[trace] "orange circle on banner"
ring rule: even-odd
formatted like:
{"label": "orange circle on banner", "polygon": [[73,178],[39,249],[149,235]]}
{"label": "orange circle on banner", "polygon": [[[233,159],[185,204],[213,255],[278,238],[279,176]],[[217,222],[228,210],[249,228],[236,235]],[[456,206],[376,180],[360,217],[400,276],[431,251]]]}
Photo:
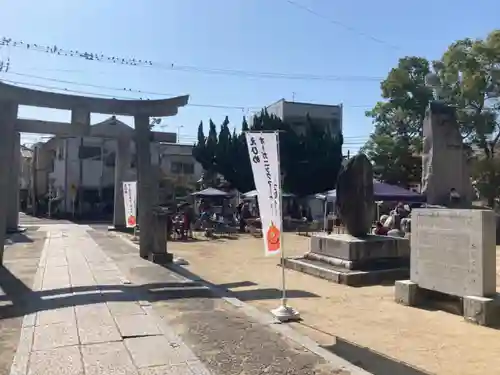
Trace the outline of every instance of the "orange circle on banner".
{"label": "orange circle on banner", "polygon": [[135,226],[136,224],[136,220],[135,216],[131,216],[133,215],[129,216],[127,221],[130,226]]}
{"label": "orange circle on banner", "polygon": [[279,251],[280,249],[280,230],[275,226],[273,222],[271,222],[271,224],[268,230],[267,231],[267,236],[266,236],[268,248],[269,251]]}

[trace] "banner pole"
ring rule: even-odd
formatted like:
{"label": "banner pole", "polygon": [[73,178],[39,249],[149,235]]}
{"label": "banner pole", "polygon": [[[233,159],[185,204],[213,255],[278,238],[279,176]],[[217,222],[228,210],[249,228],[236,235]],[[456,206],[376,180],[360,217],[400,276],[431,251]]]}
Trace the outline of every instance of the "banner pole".
{"label": "banner pole", "polygon": [[284,236],[283,231],[284,231],[283,208],[283,198],[282,189],[280,157],[279,136],[279,132],[276,130],[277,153],[278,167],[277,165],[278,176],[280,183],[279,196],[281,221],[280,240],[281,264],[282,291],[281,306],[271,311],[278,321],[283,322],[295,321],[300,320],[300,313],[287,304],[285,260],[284,245]]}
{"label": "banner pole", "polygon": [[280,180],[280,187],[279,194],[280,210],[282,226],[280,233],[281,255],[282,282],[282,307],[285,308],[287,307],[286,279],[285,265],[284,244],[284,237],[283,233],[284,229],[283,210],[283,196],[282,192],[283,190],[281,176],[281,166],[280,151],[279,136],[279,132],[276,132],[277,151],[278,167],[278,177]]}

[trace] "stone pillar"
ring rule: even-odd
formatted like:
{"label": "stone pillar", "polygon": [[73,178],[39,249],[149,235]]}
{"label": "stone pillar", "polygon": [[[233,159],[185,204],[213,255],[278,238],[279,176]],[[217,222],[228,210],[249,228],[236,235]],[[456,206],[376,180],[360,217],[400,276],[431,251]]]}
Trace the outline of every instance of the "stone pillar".
{"label": "stone pillar", "polygon": [[422,192],[425,196],[428,204],[450,205],[450,192],[453,187],[460,196],[460,207],[465,208],[470,208],[473,198],[473,193],[470,170],[462,139],[456,117],[455,109],[441,102],[435,101],[429,104],[423,124],[422,180]]}
{"label": "stone pillar", "polygon": [[2,101],[0,103],[0,264],[3,264],[4,244],[5,240],[7,212],[9,205],[9,201],[12,199],[9,195],[9,187],[10,173],[4,173],[11,170],[12,164],[12,144],[14,143],[15,127],[15,123],[17,119],[18,104],[14,102]]}
{"label": "stone pillar", "polygon": [[126,176],[131,164],[130,138],[118,138],[115,159],[114,206],[113,223],[114,229],[122,229],[126,226],[123,190],[123,182],[126,181]]}
{"label": "stone pillar", "polygon": [[134,117],[137,160],[138,192],[138,219],[140,235],[140,256],[144,258],[148,257],[149,252],[153,251],[154,236],[153,221],[153,214],[154,200],[152,168],[150,146],[151,133],[149,127],[149,115],[137,115]]}
{"label": "stone pillar", "polygon": [[9,207],[7,212],[6,225],[7,231],[17,231],[19,226],[19,186],[20,164],[20,133],[16,132],[14,134],[11,150],[12,160],[10,171],[9,190]]}

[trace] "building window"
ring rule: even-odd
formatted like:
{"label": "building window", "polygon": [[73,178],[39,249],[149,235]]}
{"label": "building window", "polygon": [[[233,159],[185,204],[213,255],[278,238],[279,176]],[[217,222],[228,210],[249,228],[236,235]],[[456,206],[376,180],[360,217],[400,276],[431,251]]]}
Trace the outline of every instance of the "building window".
{"label": "building window", "polygon": [[57,157],[58,155],[58,160],[63,160],[64,158],[64,148],[65,147],[61,146],[58,148]]}
{"label": "building window", "polygon": [[175,174],[181,174],[182,172],[182,163],[178,162],[172,162],[171,165],[171,172]]}
{"label": "building window", "polygon": [[82,159],[100,159],[102,150],[101,147],[97,146],[80,146],[79,149],[79,158]]}
{"label": "building window", "polygon": [[194,174],[194,164],[192,163],[172,162],[171,165],[171,173],[175,174],[179,174],[188,175]]}

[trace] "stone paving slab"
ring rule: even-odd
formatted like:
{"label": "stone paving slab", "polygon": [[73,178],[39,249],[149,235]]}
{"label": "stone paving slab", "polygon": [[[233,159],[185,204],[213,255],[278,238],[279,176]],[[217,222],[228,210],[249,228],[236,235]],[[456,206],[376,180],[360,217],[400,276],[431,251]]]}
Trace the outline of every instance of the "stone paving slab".
{"label": "stone paving slab", "polygon": [[86,375],[110,375],[114,374],[127,375],[138,375],[137,367],[133,363],[127,350],[122,342],[108,342],[91,345],[85,345],[81,348],[84,366]]}
{"label": "stone paving slab", "polygon": [[122,374],[129,375],[164,373],[193,375],[205,367],[184,343],[154,313],[149,302],[140,299],[139,295],[114,262],[88,234],[90,227],[71,224],[56,225],[42,226],[38,229],[47,231],[47,236],[33,284],[28,311],[24,317],[20,340],[10,373],[12,375],[64,374],[75,375],[95,375]]}
{"label": "stone paving slab", "polygon": [[[229,298],[221,298],[214,288],[205,286],[202,294],[199,289],[188,288],[197,280],[196,275],[188,279],[166,268],[143,261],[131,258],[129,254],[137,254],[138,249],[128,241],[124,241],[116,234],[96,230],[88,233],[117,264],[134,285],[143,285],[143,293],[148,294],[151,305],[144,310],[152,309],[166,324],[170,332],[162,332],[166,336],[178,336],[171,343],[178,342],[180,347],[189,347],[191,353],[198,357],[204,366],[193,365],[190,369],[191,374],[207,375],[209,369],[212,373],[228,375],[240,374],[251,375],[271,374],[276,375],[329,375],[333,374],[350,375],[368,375],[369,373],[333,354],[327,353],[314,342],[303,344],[305,338],[286,325],[276,325],[274,320],[259,312],[254,315],[249,314],[249,306],[241,301],[228,303]],[[140,374],[156,374],[172,368],[168,366],[151,367]],[[288,332],[282,332],[272,327],[284,327],[295,333],[295,338]],[[184,370],[182,366],[177,368],[182,375]]]}
{"label": "stone paving slab", "polygon": [[50,374],[57,375],[61,374],[68,375],[84,375],[80,351],[77,346],[69,346],[49,350],[33,351],[30,355],[28,375],[45,375]]}

